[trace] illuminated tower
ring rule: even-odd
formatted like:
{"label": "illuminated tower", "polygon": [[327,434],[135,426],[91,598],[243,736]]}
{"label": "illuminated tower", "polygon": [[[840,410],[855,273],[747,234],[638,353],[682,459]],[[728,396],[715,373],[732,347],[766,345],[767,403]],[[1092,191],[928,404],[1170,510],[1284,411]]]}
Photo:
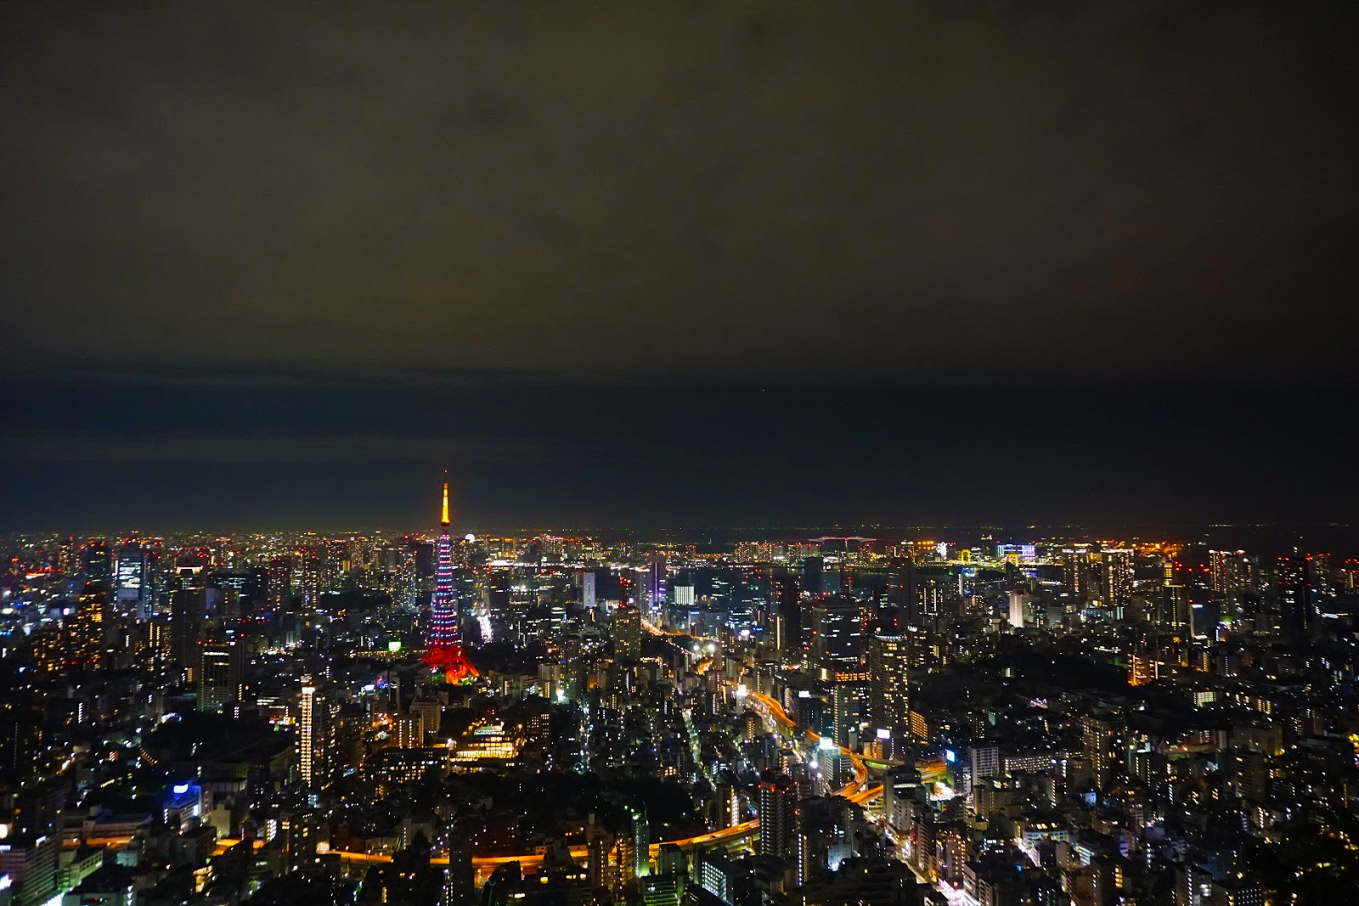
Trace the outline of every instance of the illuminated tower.
{"label": "illuminated tower", "polygon": [[440,536],[435,546],[435,586],[432,598],[432,616],[425,662],[436,671],[443,672],[448,682],[459,682],[476,676],[476,672],[465,657],[459,635],[453,581],[453,556],[450,535],[450,520],[447,482],[443,486]]}
{"label": "illuminated tower", "polygon": [[313,781],[313,771],[316,690],[309,677],[304,677],[300,700],[298,745],[300,774],[304,785],[310,787]]}

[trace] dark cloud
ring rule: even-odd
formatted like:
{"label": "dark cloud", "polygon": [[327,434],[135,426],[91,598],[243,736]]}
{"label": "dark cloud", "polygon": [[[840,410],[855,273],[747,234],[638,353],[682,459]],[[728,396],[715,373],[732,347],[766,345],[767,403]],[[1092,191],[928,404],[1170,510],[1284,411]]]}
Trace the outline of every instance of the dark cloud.
{"label": "dark cloud", "polygon": [[[1095,499],[1105,511],[1335,513],[1356,494],[1322,482],[1351,431],[1357,185],[1349,39],[1359,15],[1352,3],[825,3],[7,5],[1,13],[0,275],[11,377],[10,522],[111,522],[130,511],[166,520],[331,519],[419,513],[418,492],[442,459],[463,470],[469,507],[482,523],[780,519],[982,518],[1029,508],[1072,519]],[[1284,466],[1308,473],[1292,485],[1268,477]]]}
{"label": "dark cloud", "polygon": [[4,287],[23,358],[452,365],[590,373],[714,369],[743,373],[852,370],[869,375],[1046,373],[1119,375],[1154,360],[1159,371],[1254,374],[1261,359],[1294,358],[1290,371],[1338,372],[1336,332],[1273,329],[1281,310],[1300,320],[1330,319],[1354,281],[1354,117],[1344,72],[1352,6],[1158,3],[1142,4],[791,4],[399,5],[9,6],[4,34]]}

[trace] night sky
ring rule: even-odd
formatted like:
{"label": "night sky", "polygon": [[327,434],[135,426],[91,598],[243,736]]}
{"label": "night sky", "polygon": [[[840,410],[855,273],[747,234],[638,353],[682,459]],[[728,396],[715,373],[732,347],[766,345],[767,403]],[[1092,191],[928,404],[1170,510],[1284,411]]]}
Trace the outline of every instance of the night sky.
{"label": "night sky", "polygon": [[0,284],[5,342],[0,529],[157,530],[185,527],[420,527],[434,520],[442,468],[450,469],[458,524],[466,528],[1080,522],[1104,526],[1245,520],[1351,520],[1359,503],[1358,127],[1351,62],[1359,5],[1146,1],[1142,3],[956,3],[285,4],[6,4],[0,12]]}

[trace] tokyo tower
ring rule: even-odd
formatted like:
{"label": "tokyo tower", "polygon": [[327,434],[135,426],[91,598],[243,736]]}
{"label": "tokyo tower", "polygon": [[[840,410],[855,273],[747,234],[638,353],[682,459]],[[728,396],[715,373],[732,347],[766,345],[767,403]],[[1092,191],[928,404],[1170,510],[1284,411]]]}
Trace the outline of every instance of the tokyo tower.
{"label": "tokyo tower", "polygon": [[476,677],[478,673],[467,660],[461,644],[453,585],[453,572],[448,493],[448,484],[444,482],[443,491],[440,537],[436,543],[435,586],[432,599],[432,618],[425,660],[433,671],[442,672],[447,682],[456,683]]}

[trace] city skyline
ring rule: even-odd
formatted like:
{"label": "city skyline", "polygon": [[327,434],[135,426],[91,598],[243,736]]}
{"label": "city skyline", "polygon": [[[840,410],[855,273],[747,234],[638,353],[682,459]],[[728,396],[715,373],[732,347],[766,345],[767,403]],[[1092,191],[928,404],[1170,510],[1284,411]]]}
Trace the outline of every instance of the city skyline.
{"label": "city skyline", "polygon": [[0,4],[0,326],[0,906],[1342,906],[1359,892],[1359,313],[1359,124],[1349,70],[1359,5],[1352,2],[937,3],[924,0],[532,3],[19,3]]}

